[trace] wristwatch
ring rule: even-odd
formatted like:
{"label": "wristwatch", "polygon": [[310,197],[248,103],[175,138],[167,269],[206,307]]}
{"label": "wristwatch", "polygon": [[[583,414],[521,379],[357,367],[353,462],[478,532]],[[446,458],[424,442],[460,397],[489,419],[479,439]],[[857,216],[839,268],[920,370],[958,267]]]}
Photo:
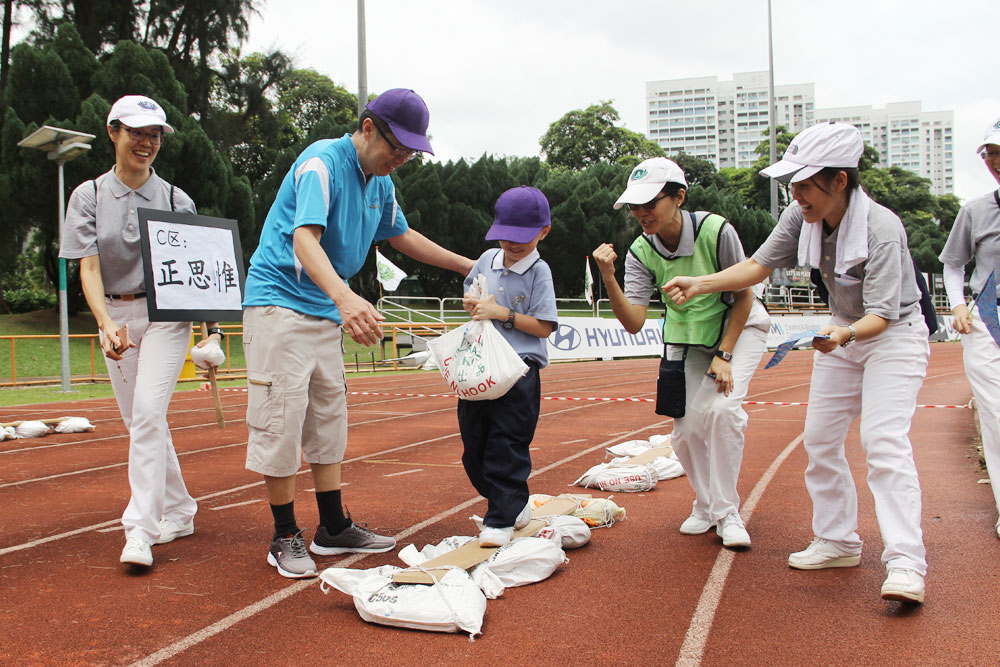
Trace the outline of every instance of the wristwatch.
{"label": "wristwatch", "polygon": [[841,347],[846,347],[852,343],[856,340],[856,328],[852,325],[847,325],[847,327],[850,331],[850,336],[845,342],[841,344]]}
{"label": "wristwatch", "polygon": [[224,330],[220,327],[211,327],[207,329],[207,335],[218,334],[221,340],[225,338],[225,334]]}
{"label": "wristwatch", "polygon": [[515,328],[515,311],[511,308],[509,310],[509,314],[507,318],[503,321],[502,325],[506,330],[511,330]]}
{"label": "wristwatch", "polygon": [[731,362],[732,358],[732,353],[724,351],[720,349],[717,349],[714,354],[717,357],[727,362]]}

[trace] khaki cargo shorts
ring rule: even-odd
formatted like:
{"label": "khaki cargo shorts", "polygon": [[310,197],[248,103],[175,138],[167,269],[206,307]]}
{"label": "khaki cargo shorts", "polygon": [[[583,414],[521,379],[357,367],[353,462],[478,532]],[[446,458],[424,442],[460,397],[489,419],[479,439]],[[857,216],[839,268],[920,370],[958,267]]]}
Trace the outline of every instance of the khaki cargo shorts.
{"label": "khaki cargo shorts", "polygon": [[249,435],[245,468],[268,476],[287,477],[299,471],[303,458],[307,463],[328,464],[343,461],[347,439],[347,403],[343,356],[342,327],[331,320],[305,315],[279,306],[253,306],[245,309],[243,342],[248,376],[248,397],[247,420]]}

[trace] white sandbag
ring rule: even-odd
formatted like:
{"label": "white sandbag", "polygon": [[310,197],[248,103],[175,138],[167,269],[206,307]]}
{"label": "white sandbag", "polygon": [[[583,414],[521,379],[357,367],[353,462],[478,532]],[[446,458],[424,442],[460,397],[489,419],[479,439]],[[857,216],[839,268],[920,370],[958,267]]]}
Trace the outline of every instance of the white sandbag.
{"label": "white sandbag", "polygon": [[14,427],[10,426],[0,428],[0,441],[11,439],[16,439],[17,437],[16,431]]}
{"label": "white sandbag", "polygon": [[486,597],[467,572],[459,568],[447,571],[439,582],[431,585],[392,583],[392,575],[400,569],[392,566],[382,566],[368,571],[349,568],[328,568],[320,574],[321,590],[327,594],[329,586],[352,596],[358,613],[365,621],[391,626],[439,632],[468,632],[471,638],[480,633],[486,606]]}
{"label": "white sandbag", "polygon": [[546,518],[547,524],[535,537],[546,538],[551,540],[565,550],[579,548],[589,543],[591,536],[591,531],[588,525],[579,517],[564,515],[557,515]]}
{"label": "white sandbag", "polygon": [[197,345],[193,346],[190,351],[190,356],[193,363],[200,368],[204,369],[215,368],[225,362],[226,357],[224,352],[216,341],[209,339],[209,342],[200,347]]}
{"label": "white sandbag", "polygon": [[562,549],[549,539],[534,537],[522,537],[513,540],[500,548],[487,560],[473,568],[473,572],[481,568],[488,568],[499,580],[505,588],[527,585],[546,579],[563,563],[568,561]]}
{"label": "white sandbag", "polygon": [[18,438],[31,438],[40,437],[50,432],[50,427],[44,423],[39,421],[22,421],[15,429]]}
{"label": "white sandbag", "polygon": [[[664,456],[656,457],[646,465],[652,468],[658,480],[662,481],[675,478],[685,474],[682,466],[675,454],[672,453],[668,456]],[[611,460],[610,463],[614,464],[627,465],[631,457],[619,457]]]}
{"label": "white sandbag", "polygon": [[399,551],[398,556],[407,566],[414,566],[419,565],[431,559],[455,549],[476,538],[469,536],[453,536],[446,538],[437,544],[426,545],[418,551],[413,544],[408,545]]}
{"label": "white sandbag", "polygon": [[470,576],[475,584],[479,587],[487,599],[497,599],[503,595],[505,587],[499,576],[487,567],[484,567],[484,563],[480,563],[469,571]]}
{"label": "white sandbag", "polygon": [[615,503],[609,498],[594,498],[581,500],[580,506],[572,515],[582,519],[590,528],[609,526],[615,522],[626,519],[626,510]]}
{"label": "white sandbag", "polygon": [[657,434],[649,437],[649,443],[651,447],[660,447],[670,445],[672,444],[671,437],[672,439],[672,434]]}
{"label": "white sandbag", "polygon": [[95,426],[91,424],[87,418],[83,417],[70,417],[56,424],[54,431],[58,433],[67,433],[90,432],[95,430]]}
{"label": "white sandbag", "polygon": [[651,490],[656,486],[658,479],[656,471],[648,464],[612,463],[596,464],[574,482],[575,485],[607,491],[620,492],[639,492]]}
{"label": "white sandbag", "polygon": [[607,455],[618,457],[630,457],[639,455],[651,448],[653,446],[646,440],[630,440],[606,448]]}

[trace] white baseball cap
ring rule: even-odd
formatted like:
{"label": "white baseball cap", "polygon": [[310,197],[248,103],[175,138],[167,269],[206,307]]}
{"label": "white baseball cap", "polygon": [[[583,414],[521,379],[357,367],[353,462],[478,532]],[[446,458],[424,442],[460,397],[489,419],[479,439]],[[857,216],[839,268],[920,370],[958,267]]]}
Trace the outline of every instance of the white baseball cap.
{"label": "white baseball cap", "polygon": [[683,170],[674,162],[666,158],[660,157],[653,157],[640,163],[631,171],[626,189],[612,207],[616,210],[627,204],[644,204],[651,201],[662,189],[666,183],[676,183],[688,188]]}
{"label": "white baseball cap", "polygon": [[112,106],[107,119],[107,125],[116,120],[129,127],[139,128],[157,125],[162,126],[164,132],[171,133],[175,130],[166,121],[166,115],[162,107],[153,100],[147,97],[139,95],[127,95],[117,100]]}
{"label": "white baseball cap", "polygon": [[984,138],[983,142],[976,150],[977,154],[981,153],[986,147],[987,145],[991,144],[1000,146],[1000,118],[997,118],[994,122],[987,127],[984,133]]}
{"label": "white baseball cap", "polygon": [[858,129],[852,125],[832,121],[809,127],[794,138],[781,159],[760,172],[764,175],[785,182],[795,183],[809,178],[826,167],[847,168],[857,168],[859,161],[864,149],[864,143]]}

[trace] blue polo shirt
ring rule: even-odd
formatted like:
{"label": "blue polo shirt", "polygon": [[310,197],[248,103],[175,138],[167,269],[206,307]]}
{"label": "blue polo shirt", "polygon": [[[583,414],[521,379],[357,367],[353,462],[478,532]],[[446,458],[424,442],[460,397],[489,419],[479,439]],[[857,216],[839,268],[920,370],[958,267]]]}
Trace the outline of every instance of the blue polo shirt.
{"label": "blue polo shirt", "polygon": [[341,139],[316,141],[301,153],[284,178],[261,231],[260,243],[252,258],[246,281],[244,307],[273,305],[342,323],[340,313],[332,301],[307,275],[293,251],[293,232],[301,225],[316,225],[324,228],[320,242],[338,275],[346,281],[360,270],[373,243],[403,234],[408,228],[405,217],[396,202],[391,177],[375,175],[366,182],[350,133]]}
{"label": "blue polo shirt", "polygon": [[[507,269],[503,264],[504,254],[503,249],[489,249],[482,254],[465,280],[464,285],[466,293],[476,276],[481,274],[485,276],[489,293],[493,295],[498,304],[522,314],[528,315],[557,325],[558,315],[551,271],[547,263],[541,259],[537,249]],[[492,324],[510,344],[522,359],[536,361],[542,369],[548,364],[548,338],[540,338],[516,329],[504,329],[500,321],[492,320]]]}

